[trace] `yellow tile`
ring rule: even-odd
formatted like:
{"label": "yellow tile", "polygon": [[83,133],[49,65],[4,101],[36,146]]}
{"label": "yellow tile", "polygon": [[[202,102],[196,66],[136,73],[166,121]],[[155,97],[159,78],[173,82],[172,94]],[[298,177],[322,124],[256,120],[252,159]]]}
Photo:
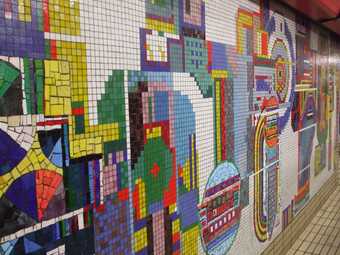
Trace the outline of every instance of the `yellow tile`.
{"label": "yellow tile", "polygon": [[184,255],[198,254],[198,247],[199,229],[197,225],[189,230],[182,233],[183,238],[181,239],[183,240],[182,245],[182,249],[181,251],[183,255]]}
{"label": "yellow tile", "polygon": [[49,65],[49,70],[45,71],[49,73],[51,72],[55,72],[58,73],[59,71],[59,62],[54,60],[48,60],[44,61],[47,62],[48,67]]}
{"label": "yellow tile", "polygon": [[169,213],[171,214],[175,212],[176,210],[176,204],[171,204],[169,207]]}
{"label": "yellow tile", "polygon": [[49,99],[50,103],[50,104],[54,105],[59,103],[59,98],[57,97],[50,97],[50,101]]}
{"label": "yellow tile", "polygon": [[79,0],[69,1],[71,0],[50,0],[48,5],[49,11],[49,15],[50,31],[56,33],[68,34],[73,35],[80,35],[80,19]]}
{"label": "yellow tile", "polygon": [[18,0],[18,8],[19,20],[22,21],[27,22],[31,22],[32,18],[31,17],[31,0]]}
{"label": "yellow tile", "polygon": [[12,175],[14,179],[16,179],[20,177],[20,174],[17,168],[14,168],[11,172]]}
{"label": "yellow tile", "polygon": [[4,184],[9,182],[11,177],[11,175],[7,174],[0,177],[0,183],[4,183]]}
{"label": "yellow tile", "polygon": [[180,232],[180,222],[178,218],[177,220],[173,221],[172,224],[172,233],[175,233]]}
{"label": "yellow tile", "polygon": [[[71,114],[71,105],[70,74],[64,73],[69,69],[69,65],[67,61],[49,60],[44,61],[45,67],[45,90],[44,94],[45,102],[45,114],[49,116],[67,115]],[[63,72],[64,80],[61,80],[61,71]],[[60,100],[59,96],[63,97],[63,100]]]}
{"label": "yellow tile", "polygon": [[63,115],[63,107],[59,105],[55,105],[51,104],[50,107],[51,111],[50,109],[50,112],[46,112],[46,115],[55,116]]}
{"label": "yellow tile", "polygon": [[141,250],[147,246],[147,232],[146,228],[142,228],[142,229],[134,233],[135,240],[134,245],[134,251],[137,252]]}
{"label": "yellow tile", "polygon": [[[45,76],[45,85],[48,84],[54,84],[54,80],[52,78],[48,77]],[[47,73],[47,71],[45,68],[45,73]],[[50,73],[49,71],[48,73]]]}
{"label": "yellow tile", "polygon": [[[53,85],[49,86],[50,89],[49,96],[56,95],[57,95],[57,88],[54,86]],[[47,97],[46,99],[48,100]]]}
{"label": "yellow tile", "polygon": [[70,98],[65,98],[64,101],[64,115],[70,115],[72,112],[71,106],[71,102]]}
{"label": "yellow tile", "polygon": [[82,139],[84,140],[80,140],[80,144],[78,145],[80,145],[80,149],[81,151],[86,150],[86,140]]}

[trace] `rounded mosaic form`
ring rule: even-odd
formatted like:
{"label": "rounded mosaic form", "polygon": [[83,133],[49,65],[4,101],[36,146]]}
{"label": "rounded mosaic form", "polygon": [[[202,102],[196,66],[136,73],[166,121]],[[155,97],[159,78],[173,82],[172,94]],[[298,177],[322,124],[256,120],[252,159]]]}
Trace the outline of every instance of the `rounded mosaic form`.
{"label": "rounded mosaic form", "polygon": [[199,207],[201,230],[201,238],[203,246],[207,254],[226,254],[232,245],[238,231],[241,213],[240,200],[240,175],[238,170],[234,164],[226,161],[217,166],[210,176],[207,182],[202,202]]}
{"label": "rounded mosaic form", "polygon": [[275,66],[274,64],[275,71],[275,75],[274,88],[278,96],[280,103],[284,103],[285,102],[287,97],[291,79],[290,76],[290,71],[289,69],[291,64],[290,61],[287,48],[283,40],[279,39],[277,39],[274,44],[272,51],[272,57],[275,61]]}

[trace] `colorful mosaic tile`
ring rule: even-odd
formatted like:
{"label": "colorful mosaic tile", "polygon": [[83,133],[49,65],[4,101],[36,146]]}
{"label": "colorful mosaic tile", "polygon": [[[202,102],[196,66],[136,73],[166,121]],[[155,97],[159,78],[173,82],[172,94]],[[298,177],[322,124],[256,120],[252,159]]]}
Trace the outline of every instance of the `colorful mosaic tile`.
{"label": "colorful mosaic tile", "polygon": [[137,254],[259,254],[288,225],[331,175],[334,169],[334,146],[339,139],[340,81],[340,46],[329,32],[274,1],[166,0],[85,1],[73,0],[2,0],[0,4],[0,254],[12,255],[31,254],[61,255],[66,254]]}

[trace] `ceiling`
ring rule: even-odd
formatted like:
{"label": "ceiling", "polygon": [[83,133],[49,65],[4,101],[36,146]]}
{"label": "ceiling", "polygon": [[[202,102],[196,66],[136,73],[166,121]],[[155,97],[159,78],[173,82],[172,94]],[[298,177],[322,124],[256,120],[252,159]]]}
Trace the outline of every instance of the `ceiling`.
{"label": "ceiling", "polygon": [[280,0],[293,8],[304,14],[313,20],[317,22],[321,22],[325,26],[333,31],[339,35],[340,35],[340,16],[337,20],[327,21],[328,20],[337,17],[340,13],[340,0]]}

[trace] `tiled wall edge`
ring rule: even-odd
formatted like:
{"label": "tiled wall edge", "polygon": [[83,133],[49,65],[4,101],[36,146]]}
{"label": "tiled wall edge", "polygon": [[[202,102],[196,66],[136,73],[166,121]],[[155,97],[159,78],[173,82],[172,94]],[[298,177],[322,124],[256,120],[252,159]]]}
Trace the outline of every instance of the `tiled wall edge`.
{"label": "tiled wall edge", "polygon": [[[287,227],[284,231],[279,234],[275,239],[264,251],[261,255],[282,255],[286,254],[300,235],[301,235],[305,228],[312,220],[322,206],[327,200],[330,194],[334,191],[337,184],[337,176],[339,169],[336,170],[330,178],[326,181],[318,192],[298,215],[294,219]],[[339,150],[337,150],[337,159],[338,157]]]}

